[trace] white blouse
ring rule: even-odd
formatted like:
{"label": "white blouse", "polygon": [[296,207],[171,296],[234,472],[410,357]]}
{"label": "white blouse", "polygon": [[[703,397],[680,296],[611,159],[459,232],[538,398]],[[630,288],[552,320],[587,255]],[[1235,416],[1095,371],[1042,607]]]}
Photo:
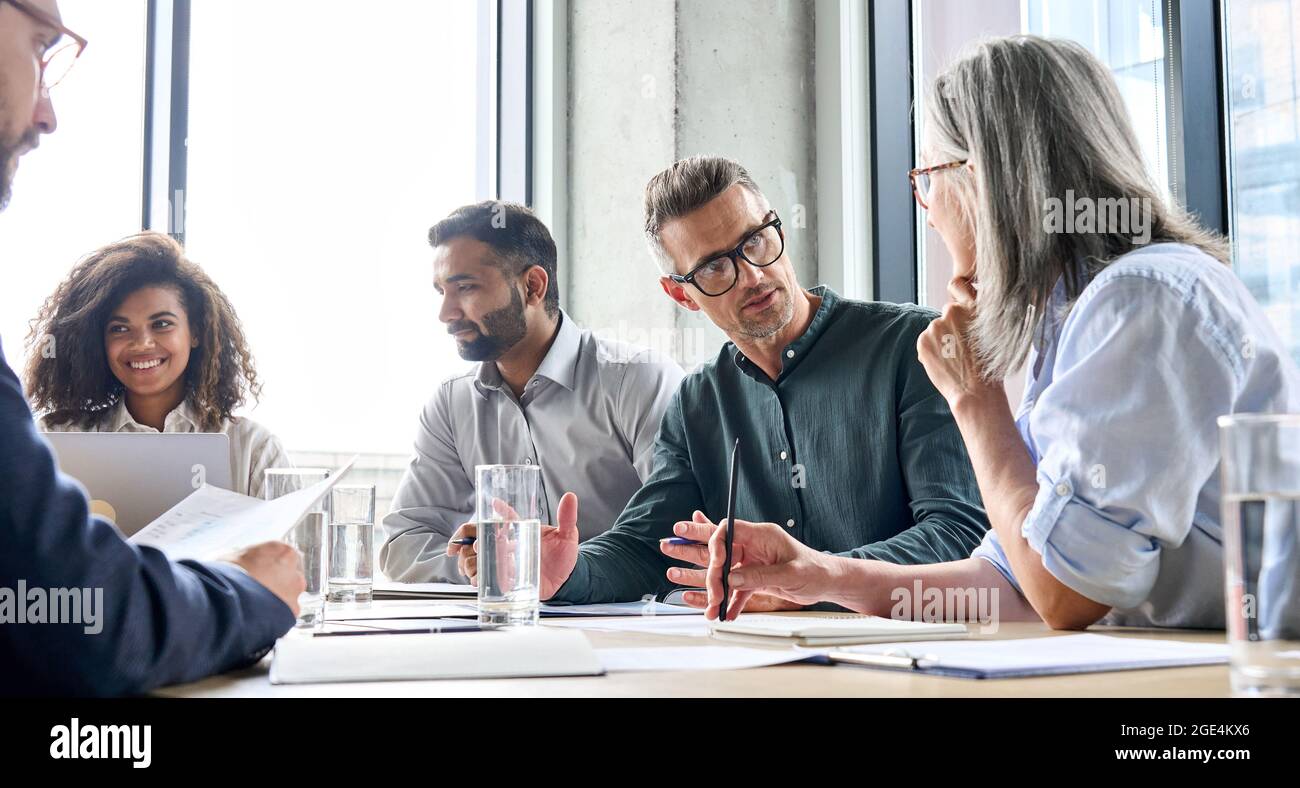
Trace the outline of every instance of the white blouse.
{"label": "white blouse", "polygon": [[[229,440],[232,484],[235,492],[258,498],[262,498],[264,486],[264,472],[267,468],[292,467],[292,463],[280,442],[268,429],[247,417],[237,417],[224,420],[218,432],[227,435]],[[85,428],[70,423],[57,425],[49,424],[46,416],[41,419],[41,429],[54,432],[158,433],[155,428],[135,422],[122,400],[97,423]],[[197,433],[206,431],[199,427],[197,416],[188,399],[166,416],[163,433]]]}

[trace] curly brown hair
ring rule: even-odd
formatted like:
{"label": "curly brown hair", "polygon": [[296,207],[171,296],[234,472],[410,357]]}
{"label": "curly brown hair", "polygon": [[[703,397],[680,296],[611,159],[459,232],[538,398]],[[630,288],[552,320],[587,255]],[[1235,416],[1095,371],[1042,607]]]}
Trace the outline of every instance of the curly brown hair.
{"label": "curly brown hair", "polygon": [[186,257],[182,246],[171,237],[157,233],[142,233],[114,242],[84,257],[45,302],[26,339],[29,358],[25,372],[26,389],[36,411],[45,411],[50,425],[73,424],[86,429],[102,418],[124,395],[124,387],[110,371],[104,348],[104,331],[112,313],[131,294],[145,287],[170,287],[176,289],[188,314],[190,332],[198,341],[185,371],[186,397],[198,415],[201,429],[215,432],[250,395],[255,401],[261,390],[241,323],[228,299],[202,269]]}

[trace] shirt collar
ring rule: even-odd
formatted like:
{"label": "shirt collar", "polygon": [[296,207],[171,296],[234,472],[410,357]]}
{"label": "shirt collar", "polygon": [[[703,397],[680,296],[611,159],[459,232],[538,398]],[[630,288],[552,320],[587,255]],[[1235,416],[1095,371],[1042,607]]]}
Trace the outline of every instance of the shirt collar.
{"label": "shirt collar", "polygon": [[[834,290],[824,284],[808,289],[810,294],[821,298],[821,302],[806,330],[782,350],[783,358],[781,377],[785,377],[812,348],[824,332],[837,308],[840,298]],[[739,352],[738,348],[732,343],[733,363],[747,375],[756,376],[762,375],[761,380],[766,378],[756,366]]]}
{"label": "shirt collar", "polygon": [[[200,431],[196,413],[187,397],[179,406],[171,411],[165,418],[164,431],[170,433]],[[125,404],[125,395],[118,401],[109,417],[108,430],[112,432],[135,431],[156,431],[151,427],[138,423],[131,415]]]}
{"label": "shirt collar", "polygon": [[573,391],[580,344],[580,331],[569,316],[561,310],[558,331],[546,355],[534,375],[544,377]]}
{"label": "shirt collar", "polygon": [[[569,390],[574,390],[576,371],[581,341],[581,330],[567,314],[561,309],[559,320],[559,326],[555,337],[533,377],[542,377],[557,383]],[[486,396],[487,390],[500,390],[505,384],[495,362],[481,362],[474,382],[480,393]]]}

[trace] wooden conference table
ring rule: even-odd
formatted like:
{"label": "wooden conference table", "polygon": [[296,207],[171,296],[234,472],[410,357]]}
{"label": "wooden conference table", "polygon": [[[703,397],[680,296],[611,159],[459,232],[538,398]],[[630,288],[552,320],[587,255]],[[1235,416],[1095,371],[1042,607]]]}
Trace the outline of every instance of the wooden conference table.
{"label": "wooden conference table", "polygon": [[[1231,695],[1227,665],[1127,671],[1018,679],[986,680],[955,679],[865,668],[803,664],[733,670],[616,673],[595,677],[372,682],[273,686],[268,679],[271,656],[255,666],[192,683],[163,688],[155,694],[178,697],[720,697],[1223,697]],[[733,644],[702,637],[586,629],[586,633],[595,648],[682,647]],[[1146,630],[1094,627],[1088,631],[1117,636],[1204,642],[1223,642],[1223,632],[1175,630]],[[996,634],[982,635],[972,626],[973,639],[1005,639],[1060,636],[1042,624],[1004,623]],[[547,626],[566,626],[565,620],[543,619]],[[817,613],[790,613],[799,616],[825,615]]]}

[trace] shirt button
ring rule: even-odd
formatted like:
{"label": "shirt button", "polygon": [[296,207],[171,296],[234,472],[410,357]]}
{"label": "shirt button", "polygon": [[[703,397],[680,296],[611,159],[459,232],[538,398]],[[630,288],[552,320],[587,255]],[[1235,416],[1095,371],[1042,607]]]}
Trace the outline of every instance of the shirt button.
{"label": "shirt button", "polygon": [[786,354],[787,358],[793,358],[795,354],[796,353],[792,350],[787,350]]}
{"label": "shirt button", "polygon": [[527,465],[531,465],[533,462],[531,458],[530,457],[526,457],[522,460],[522,464]]}
{"label": "shirt button", "polygon": [[780,459],[782,460],[786,460],[787,458],[787,452],[785,451],[781,451],[779,455]]}
{"label": "shirt button", "polygon": [[788,519],[786,522],[786,527],[789,528],[793,528],[795,524],[795,523],[794,519]]}
{"label": "shirt button", "polygon": [[1055,493],[1059,496],[1063,497],[1069,495],[1070,491],[1070,488],[1068,484],[1064,482],[1060,482],[1055,487]]}

